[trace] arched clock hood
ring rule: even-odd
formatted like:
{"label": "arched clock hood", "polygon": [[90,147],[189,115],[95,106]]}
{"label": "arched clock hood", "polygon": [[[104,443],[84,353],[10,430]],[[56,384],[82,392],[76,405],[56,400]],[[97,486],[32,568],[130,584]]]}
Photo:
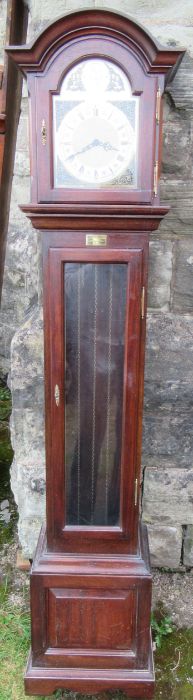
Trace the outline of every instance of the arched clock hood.
{"label": "arched clock hood", "polygon": [[29,73],[38,71],[43,72],[55,53],[68,42],[82,38],[87,35],[88,31],[94,36],[104,35],[115,39],[123,43],[137,56],[147,73],[159,73],[164,74],[166,83],[172,80],[184,53],[184,49],[163,48],[142,25],[138,23],[132,18],[114,11],[89,9],[70,13],[64,17],[58,18],[55,22],[48,25],[43,32],[39,34],[35,41],[27,45],[19,46],[10,46],[6,49],[9,54],[17,64],[25,75]]}
{"label": "arched clock hood", "polygon": [[[71,226],[72,217],[86,216],[89,228],[93,215],[98,223],[108,227],[108,217],[111,212],[117,217],[117,224],[127,218],[127,228],[140,230],[142,226],[149,230],[156,230],[162,218],[168,211],[168,206],[160,206],[159,193],[159,177],[161,166],[161,100],[166,84],[172,79],[184,53],[182,49],[164,48],[140,25],[131,18],[106,10],[85,10],[71,13],[49,25],[36,39],[33,43],[26,46],[9,46],[6,51],[16,63],[27,80],[30,100],[31,168],[31,204],[21,207],[37,229]],[[112,186],[96,191],[95,187],[86,190],[58,188],[54,186],[54,162],[52,96],[58,94],[64,73],[84,58],[88,59],[90,55],[105,57],[118,63],[120,67],[127,75],[134,95],[139,97],[138,148],[137,158],[138,162],[137,184],[134,188]],[[32,150],[32,144],[37,141],[37,148]]]}

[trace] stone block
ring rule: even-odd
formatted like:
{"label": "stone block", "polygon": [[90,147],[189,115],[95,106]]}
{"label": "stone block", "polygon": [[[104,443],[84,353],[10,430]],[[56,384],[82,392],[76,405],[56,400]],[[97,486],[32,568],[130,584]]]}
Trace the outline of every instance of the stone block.
{"label": "stone block", "polygon": [[18,269],[12,269],[6,265],[4,271],[4,278],[2,298],[1,309],[1,322],[6,323],[9,317],[9,324],[14,326],[15,324],[20,323],[23,319],[26,306],[26,277],[25,273]]}
{"label": "stone block", "polygon": [[[31,470],[32,464],[41,463],[42,453],[44,450],[44,408],[42,404],[37,404],[30,408],[18,409],[16,404],[14,401],[12,416],[12,433],[14,433],[14,443],[15,457],[20,464],[21,465],[28,465]],[[22,402],[22,394],[19,401]],[[13,435],[12,437],[12,443],[13,441]]]}
{"label": "stone block", "polygon": [[148,297],[148,307],[167,310],[169,309],[172,268],[172,251],[173,245],[170,240],[152,240],[150,243],[149,268]]}
{"label": "stone block", "polygon": [[186,529],[184,540],[183,557],[183,562],[185,566],[189,567],[193,567],[193,525],[188,525]]}
{"label": "stone block", "polygon": [[181,414],[192,410],[193,402],[192,394],[193,392],[193,375],[192,378],[192,382],[180,380],[172,381],[162,381],[161,377],[156,381],[154,380],[145,382],[144,412],[151,411],[155,414],[156,411],[172,413]]}
{"label": "stone block", "polygon": [[164,173],[173,174],[175,178],[179,177],[180,178],[189,179],[192,175],[192,155],[193,147],[191,135],[191,116],[184,110],[179,110],[175,109],[173,101],[172,102],[166,94],[164,102],[163,125],[163,138],[162,161],[162,172]]}
{"label": "stone block", "polygon": [[14,167],[14,175],[19,176],[23,178],[24,177],[29,176],[30,170],[30,166],[29,155],[28,151],[23,151],[17,150],[15,158]]}
{"label": "stone block", "polygon": [[172,176],[167,175],[162,175],[160,182],[160,193],[161,201],[170,207],[170,210],[161,223],[159,227],[159,231],[161,234],[174,235],[192,235],[193,207],[193,199],[192,195],[193,187],[193,179],[177,179]]}
{"label": "stone block", "polygon": [[[187,23],[185,25],[182,29],[181,36],[184,32],[184,44],[186,51],[178,71],[177,71],[174,79],[170,85],[167,89],[169,93],[176,108],[180,110],[186,110],[190,115],[192,120],[193,94],[193,10],[192,12],[192,25],[189,32],[188,30]],[[176,37],[177,42],[179,37]],[[173,29],[175,32],[175,25]],[[177,36],[180,36],[179,32]]]}
{"label": "stone block", "polygon": [[177,313],[185,312],[185,313],[193,311],[193,241],[184,238],[176,242],[174,246],[174,265],[172,283],[172,310]]}
{"label": "stone block", "polygon": [[146,361],[145,370],[146,380],[149,382],[157,381],[162,383],[167,382],[185,381],[192,386],[193,376],[193,317],[189,315],[182,316],[169,313],[156,313],[148,315]]}
{"label": "stone block", "polygon": [[182,467],[191,468],[193,459],[193,439],[192,435],[193,413],[193,375],[191,381],[163,381],[160,376],[157,381],[153,380],[149,380],[145,382],[143,433],[143,447],[142,454],[143,463],[147,466],[153,466],[155,465],[161,469],[168,467]]}
{"label": "stone block", "polygon": [[193,462],[193,405],[191,412],[180,412],[173,409],[169,412],[168,407],[157,410],[144,412],[143,447],[143,461],[147,466],[149,456],[154,457],[155,464],[158,456],[163,460],[171,462],[177,467],[191,467]]}
{"label": "stone block", "polygon": [[176,3],[176,0],[171,0],[170,4],[166,0],[162,0],[158,3],[154,0],[120,0],[95,0],[95,6],[98,8],[103,8],[116,10],[127,15],[131,15],[137,21],[142,23],[152,34],[159,41],[164,45],[168,45],[174,47],[175,45],[184,46],[193,54],[193,23],[192,0],[187,0],[183,3]]}
{"label": "stone block", "polygon": [[32,37],[32,32],[37,31],[36,26],[39,21],[39,28],[38,33],[42,31],[43,27],[49,22],[53,21],[57,18],[66,14],[70,12],[77,11],[86,8],[95,8],[95,0],[87,0],[85,3],[85,0],[57,0],[57,3],[54,7],[52,0],[44,0],[44,3],[41,3],[37,0],[26,0],[26,4],[28,5],[32,20],[32,26],[30,30],[30,37]]}
{"label": "stone block", "polygon": [[[2,341],[0,345],[1,351],[1,363],[6,374],[7,368],[7,360],[9,367],[10,355],[10,347],[11,341],[16,330],[23,321],[25,317],[29,314],[30,308],[37,300],[37,269],[33,270],[33,274],[30,274],[30,269],[26,270],[22,265],[22,244],[19,256],[19,245],[17,241],[14,251],[12,265],[14,261],[15,267],[14,269],[6,258],[6,263],[4,273],[0,319],[0,336],[2,333]],[[28,268],[32,268],[33,260],[28,260]],[[9,253],[9,262],[11,257],[11,250],[12,246],[10,246]],[[34,257],[37,260],[37,248]],[[25,236],[26,246],[27,248],[27,241]],[[24,263],[27,265],[27,258]],[[30,249],[30,241],[29,243],[29,251]]]}
{"label": "stone block", "polygon": [[[20,541],[23,551],[28,558],[33,558],[34,552],[37,544],[37,540],[42,523],[45,519],[45,461],[44,450],[39,457],[39,461],[35,464],[31,462],[31,454],[28,458],[28,463],[24,466],[22,462],[19,462],[17,453],[13,462],[11,470],[11,486],[18,508],[19,515],[18,528],[18,532]],[[22,438],[21,440],[21,448],[22,446]]]}
{"label": "stone block", "polygon": [[178,568],[180,565],[182,544],[182,527],[176,527],[160,525],[148,525],[148,533],[150,552],[151,565],[154,567],[161,567],[173,569]]}
{"label": "stone block", "polygon": [[[178,469],[167,467],[161,469],[154,467],[149,467],[144,470],[144,486],[142,510],[143,514],[143,520],[150,524],[163,524],[172,526],[177,523],[179,525],[193,524],[193,469]],[[154,464],[156,463],[154,458]]]}
{"label": "stone block", "polygon": [[[35,282],[37,287],[37,277],[38,247],[37,243],[38,239],[38,235],[36,231],[32,229],[27,220],[17,206],[14,210],[14,219],[11,220],[10,225],[8,239],[8,246],[6,254],[6,267],[15,270],[19,270],[21,272],[30,274],[35,288]],[[12,211],[12,216],[13,218],[13,209]],[[5,282],[5,275],[4,280]]]}
{"label": "stone block", "polygon": [[[15,456],[11,471],[11,479],[12,487],[19,511],[19,531],[20,541],[27,557],[32,557],[36,543],[36,538],[38,534],[40,525],[44,517],[45,507],[45,458],[44,435],[43,348],[42,315],[42,308],[36,308],[34,311],[15,335],[12,342],[11,385],[13,406],[11,420],[11,439],[15,452]],[[30,527],[35,529],[31,532]]]}
{"label": "stone block", "polygon": [[22,152],[26,152],[26,154],[29,154],[29,131],[28,122],[29,124],[28,116],[23,111],[23,102],[22,105],[22,110],[19,122],[17,137],[16,152],[17,154],[17,151]]}
{"label": "stone block", "polygon": [[143,448],[143,463],[147,466],[151,466],[156,463],[161,469],[165,466],[178,467],[192,467],[193,459],[193,437],[192,433],[193,417],[193,375],[191,383],[179,380],[173,381],[162,381],[161,376],[157,381],[153,380],[145,381],[144,411]]}
{"label": "stone block", "polygon": [[38,517],[38,514],[34,517],[30,517],[24,518],[21,512],[21,517],[19,518],[18,525],[18,532],[19,540],[22,545],[22,552],[26,559],[33,559],[35,552],[39,535],[41,529],[42,523],[45,518],[45,512],[43,517]]}
{"label": "stone block", "polygon": [[28,170],[28,175],[25,175],[25,177],[21,177],[20,175],[16,174],[14,174],[13,179],[13,187],[12,191],[13,197],[13,202],[15,201],[17,205],[22,205],[30,200],[30,175]]}
{"label": "stone block", "polygon": [[[15,335],[12,341],[12,360],[11,385],[13,400],[16,399],[16,408],[18,408],[19,393],[21,397],[20,406],[26,406],[27,395],[29,399],[28,406],[34,406],[34,397],[36,394],[36,386],[41,384],[43,381],[43,316],[42,308],[37,307]],[[35,382],[35,389],[32,388]]]}
{"label": "stone block", "polygon": [[7,5],[7,0],[1,0],[1,4],[0,21],[0,64],[4,65],[4,50],[5,42],[6,38],[5,37],[6,29],[6,25]]}
{"label": "stone block", "polygon": [[11,342],[13,335],[15,331],[15,326],[12,325],[11,327],[6,324],[4,324],[0,322],[0,370],[1,376],[5,376],[10,370],[10,350]]}

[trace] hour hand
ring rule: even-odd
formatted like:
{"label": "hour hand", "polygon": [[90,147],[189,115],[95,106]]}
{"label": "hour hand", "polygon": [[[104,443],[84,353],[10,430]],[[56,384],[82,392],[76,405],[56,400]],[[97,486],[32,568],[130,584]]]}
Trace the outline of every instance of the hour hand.
{"label": "hour hand", "polygon": [[94,147],[93,142],[89,144],[88,144],[85,146],[80,150],[76,152],[75,152],[66,158],[66,160],[72,160],[77,156],[82,154],[88,151],[92,148]]}
{"label": "hour hand", "polygon": [[72,160],[77,156],[82,154],[94,148],[98,147],[102,147],[105,151],[109,151],[112,150],[117,151],[118,149],[112,146],[113,145],[109,142],[104,142],[101,140],[96,138],[93,141],[86,145],[80,150],[70,155],[66,160]]}

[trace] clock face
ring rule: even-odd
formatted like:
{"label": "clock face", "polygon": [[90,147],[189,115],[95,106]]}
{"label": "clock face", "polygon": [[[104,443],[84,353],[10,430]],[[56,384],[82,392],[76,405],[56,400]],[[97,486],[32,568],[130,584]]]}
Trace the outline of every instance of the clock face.
{"label": "clock face", "polygon": [[54,96],[54,174],[56,187],[86,187],[123,186],[136,187],[136,175],[137,165],[136,161],[138,120],[137,116],[138,98],[133,98],[128,80],[123,71],[109,61],[105,61],[101,59],[90,59],[81,62],[67,74],[64,80],[60,96]]}

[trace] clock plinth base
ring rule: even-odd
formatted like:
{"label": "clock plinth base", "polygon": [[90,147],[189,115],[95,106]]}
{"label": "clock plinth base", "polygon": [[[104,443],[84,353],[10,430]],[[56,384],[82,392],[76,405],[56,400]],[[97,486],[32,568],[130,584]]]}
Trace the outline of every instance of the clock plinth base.
{"label": "clock plinth base", "polygon": [[151,595],[151,576],[149,566],[148,547],[146,527],[140,526],[138,552],[134,555],[123,556],[117,555],[72,555],[47,552],[45,529],[41,533],[32,570],[31,582],[32,634],[32,647],[25,677],[25,692],[29,695],[50,695],[58,689],[66,689],[91,694],[107,690],[121,689],[131,697],[139,697],[152,698],[154,690],[154,677],[152,647],[150,631]]}
{"label": "clock plinth base", "polygon": [[58,689],[63,689],[80,692],[86,694],[92,694],[103,692],[109,690],[121,690],[129,695],[129,697],[135,697],[148,699],[153,697],[155,684],[154,679],[152,644],[150,638],[149,652],[148,669],[142,670],[136,670],[121,672],[102,670],[73,669],[55,668],[34,667],[32,663],[32,655],[30,654],[26,671],[25,682],[25,691],[26,695],[51,695]]}

